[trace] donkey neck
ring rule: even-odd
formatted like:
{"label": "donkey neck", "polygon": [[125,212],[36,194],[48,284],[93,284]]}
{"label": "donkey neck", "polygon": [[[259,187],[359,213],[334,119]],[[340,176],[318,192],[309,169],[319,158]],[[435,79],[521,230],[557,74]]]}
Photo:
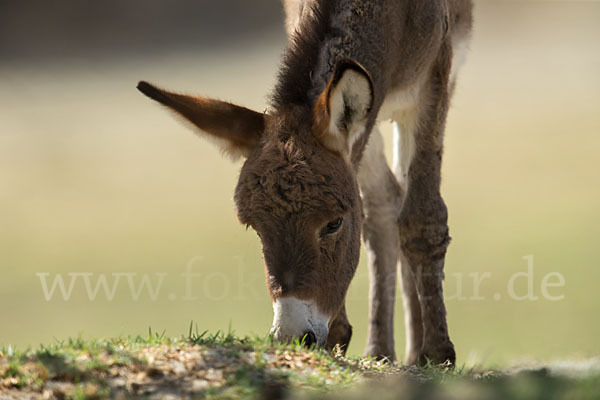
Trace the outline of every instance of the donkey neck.
{"label": "donkey neck", "polygon": [[[385,36],[382,31],[384,21],[381,7],[370,0],[347,0],[327,1],[314,1],[314,7],[304,14],[296,32],[292,37],[284,54],[283,61],[272,97],[272,105],[275,110],[279,110],[299,107],[308,115],[311,111],[319,94],[323,91],[331,78],[337,63],[344,59],[353,59],[362,65],[370,74],[373,80],[375,96],[371,113],[375,116],[385,96],[387,79],[385,74],[386,44],[382,40]],[[374,21],[366,26],[364,20]]]}

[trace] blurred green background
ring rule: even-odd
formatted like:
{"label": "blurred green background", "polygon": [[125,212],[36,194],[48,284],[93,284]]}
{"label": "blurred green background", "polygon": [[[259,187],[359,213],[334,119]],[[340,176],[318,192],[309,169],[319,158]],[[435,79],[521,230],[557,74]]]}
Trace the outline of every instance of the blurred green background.
{"label": "blurred green background", "polygon": [[[213,96],[264,111],[285,43],[280,3],[273,1],[119,1],[89,2],[62,0],[55,2],[0,2],[0,344],[24,347],[80,334],[86,337],[146,334],[148,326],[174,336],[186,333],[192,319],[201,331],[233,328],[237,334],[266,334],[273,316],[265,287],[259,239],[236,222],[231,197],[241,163],[230,163],[210,144],[196,137],[185,125],[135,90],[136,81],[145,79],[171,89]],[[461,73],[447,127],[443,190],[449,208],[452,243],[447,256],[446,288],[450,330],[461,362],[501,365],[521,360],[575,359],[600,355],[600,270],[597,241],[600,237],[600,2],[480,1],[476,2],[474,34],[470,53]],[[68,289],[71,273],[91,273],[92,288],[102,273],[113,283],[113,273],[137,273],[134,282],[137,287],[146,273],[155,287],[161,274],[166,274],[154,301],[145,289],[136,302],[124,276],[109,301],[102,288],[93,301],[88,298],[82,276],[76,278],[69,300],[64,300],[58,290],[46,301],[38,273],[49,273],[49,283],[61,273]],[[348,295],[348,312],[355,331],[349,353],[361,354],[366,341],[368,284],[366,260],[364,256]],[[533,294],[538,300],[517,300],[509,297],[508,284],[514,273],[527,272],[529,255],[533,255]],[[544,276],[554,271],[564,276],[564,286],[547,289],[552,296],[565,296],[556,302],[543,297],[541,287]],[[404,338],[401,298],[398,291],[396,318],[396,350],[403,356]],[[183,276],[188,263],[199,276],[191,280],[194,300],[188,299]],[[514,290],[520,296],[528,291],[527,278],[516,278]],[[382,124],[388,149],[391,155],[391,125]],[[472,283],[477,276],[484,277],[477,295]]]}

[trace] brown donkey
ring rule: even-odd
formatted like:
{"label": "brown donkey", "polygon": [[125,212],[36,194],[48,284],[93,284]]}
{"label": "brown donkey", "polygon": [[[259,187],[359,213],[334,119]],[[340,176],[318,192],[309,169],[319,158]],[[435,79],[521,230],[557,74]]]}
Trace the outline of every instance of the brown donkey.
{"label": "brown donkey", "polygon": [[[346,348],[353,332],[346,315],[345,296],[358,264],[361,230],[368,250],[370,274],[370,323],[366,353],[394,360],[393,317],[398,265],[402,276],[407,336],[406,363],[455,362],[455,352],[448,333],[442,287],[444,260],[449,240],[446,207],[440,193],[440,173],[445,122],[457,69],[463,57],[471,29],[471,0],[285,0],[289,40],[268,113],[260,113],[222,101],[168,92],[141,81],[137,89],[191,121],[203,136],[212,139],[231,155],[246,157],[234,194],[240,222],[254,228],[262,241],[268,290],[273,302],[274,318],[271,332],[279,341],[302,336],[306,342],[330,348],[338,344]],[[381,136],[375,125],[386,118],[395,122],[393,173],[385,161]]]}

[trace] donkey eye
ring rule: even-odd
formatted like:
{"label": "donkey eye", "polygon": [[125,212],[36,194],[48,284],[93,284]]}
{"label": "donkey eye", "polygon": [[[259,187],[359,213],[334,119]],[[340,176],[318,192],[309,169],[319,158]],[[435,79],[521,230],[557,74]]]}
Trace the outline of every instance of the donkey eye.
{"label": "donkey eye", "polygon": [[321,236],[332,235],[330,234],[336,233],[341,227],[343,220],[342,216],[330,222],[321,230],[320,235]]}

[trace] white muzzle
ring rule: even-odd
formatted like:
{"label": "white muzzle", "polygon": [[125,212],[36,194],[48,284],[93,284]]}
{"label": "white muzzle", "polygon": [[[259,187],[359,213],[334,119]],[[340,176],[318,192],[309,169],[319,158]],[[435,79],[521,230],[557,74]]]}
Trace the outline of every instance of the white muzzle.
{"label": "white muzzle", "polygon": [[301,338],[307,333],[312,332],[316,340],[316,343],[319,347],[325,345],[327,339],[329,318],[319,311],[314,301],[299,300],[293,297],[278,298],[273,303],[274,315],[273,324],[270,332],[276,340],[283,341],[288,341],[294,338]]}

